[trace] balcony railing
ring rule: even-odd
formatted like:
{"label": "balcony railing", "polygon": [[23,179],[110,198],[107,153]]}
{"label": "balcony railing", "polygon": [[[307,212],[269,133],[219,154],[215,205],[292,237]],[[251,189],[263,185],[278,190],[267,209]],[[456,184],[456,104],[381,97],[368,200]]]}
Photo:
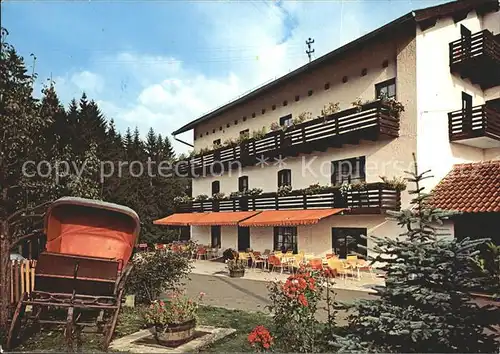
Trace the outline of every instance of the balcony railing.
{"label": "balcony railing", "polygon": [[258,210],[307,209],[344,208],[351,208],[350,213],[359,214],[376,214],[383,213],[387,210],[399,210],[401,205],[400,196],[400,192],[389,188],[382,183],[371,183],[361,190],[350,190],[343,194],[340,190],[334,190],[327,192],[323,192],[316,194],[304,194],[301,192],[291,192],[290,194],[281,196],[276,193],[266,193],[256,196],[247,196],[222,200],[213,200],[197,201],[190,203],[179,205],[176,211],[185,213],[194,212],[221,211],[253,211]]}
{"label": "balcony railing", "polygon": [[292,156],[302,153],[309,153],[313,151],[321,151],[334,146],[339,147],[346,143],[353,144],[357,143],[361,140],[378,140],[384,138],[399,137],[399,119],[391,110],[389,104],[380,100],[375,101],[364,105],[360,109],[352,108],[324,117],[317,118],[297,125],[284,131],[270,132],[261,139],[250,139],[240,145],[232,147],[222,147],[206,154],[183,161],[178,166],[178,171],[183,175],[205,171],[216,163],[219,167],[227,166],[234,161],[239,161],[242,166],[255,165],[261,157]]}
{"label": "balcony railing", "polygon": [[481,85],[484,89],[500,85],[500,40],[496,37],[488,30],[484,30],[470,36],[466,36],[449,44],[450,68],[451,72],[459,74],[464,78],[470,79],[472,83]]}
{"label": "balcony railing", "polygon": [[460,142],[469,145],[483,148],[500,147],[500,111],[486,104],[484,105],[476,106],[469,110],[459,110],[448,113],[449,133],[450,142]]}

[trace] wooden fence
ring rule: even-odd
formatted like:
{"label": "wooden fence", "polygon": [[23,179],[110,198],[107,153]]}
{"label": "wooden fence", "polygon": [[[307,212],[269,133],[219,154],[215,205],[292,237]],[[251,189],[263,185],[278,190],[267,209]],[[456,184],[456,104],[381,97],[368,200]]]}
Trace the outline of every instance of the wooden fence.
{"label": "wooden fence", "polygon": [[17,303],[21,297],[24,292],[30,293],[34,288],[35,278],[35,272],[36,260],[12,260],[11,263],[11,303]]}

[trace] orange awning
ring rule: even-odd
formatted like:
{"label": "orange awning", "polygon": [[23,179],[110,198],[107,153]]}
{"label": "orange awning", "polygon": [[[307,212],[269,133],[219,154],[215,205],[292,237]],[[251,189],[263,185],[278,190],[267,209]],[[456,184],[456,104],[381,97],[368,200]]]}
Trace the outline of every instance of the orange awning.
{"label": "orange awning", "polygon": [[239,212],[214,212],[208,213],[195,221],[192,222],[191,225],[205,226],[212,225],[226,226],[237,225],[241,221],[245,220],[260,213],[258,211],[243,211]]}
{"label": "orange awning", "polygon": [[159,225],[180,226],[190,226],[195,221],[210,213],[176,213],[164,218],[153,221],[153,224]]}
{"label": "orange awning", "polygon": [[318,223],[322,219],[339,213],[343,211],[343,208],[335,208],[331,209],[322,209],[300,210],[287,210],[265,211],[240,223],[239,225],[245,227],[282,226],[286,226],[309,225]]}

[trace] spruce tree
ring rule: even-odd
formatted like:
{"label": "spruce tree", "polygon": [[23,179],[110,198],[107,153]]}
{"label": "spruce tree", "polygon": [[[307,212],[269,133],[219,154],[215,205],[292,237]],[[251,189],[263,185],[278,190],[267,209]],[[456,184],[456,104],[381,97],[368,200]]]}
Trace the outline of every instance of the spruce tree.
{"label": "spruce tree", "polygon": [[399,212],[391,212],[392,217],[406,230],[397,238],[382,238],[372,237],[375,244],[373,251],[377,254],[372,260],[385,265],[381,268],[386,274],[386,286],[378,289],[379,298],[372,300],[361,300],[353,306],[354,313],[349,317],[348,336],[343,339],[341,351],[358,350],[362,347],[369,351],[398,352],[413,353],[417,352],[436,353],[459,352],[498,352],[498,342],[494,342],[494,335],[485,333],[484,329],[498,323],[500,318],[498,308],[488,307],[480,307],[472,301],[470,293],[479,284],[480,278],[474,270],[473,258],[477,253],[477,247],[488,240],[483,239],[473,240],[469,239],[459,240],[445,238],[441,228],[444,219],[453,213],[434,209],[428,203],[430,195],[424,193],[420,183],[426,178],[429,171],[419,173],[415,162],[414,170],[407,180],[415,184],[415,189],[411,191],[413,208]]}
{"label": "spruce tree", "polygon": [[146,137],[146,141],[144,145],[146,153],[149,158],[154,161],[157,161],[158,154],[159,152],[159,148],[161,148],[161,143],[163,142],[158,142],[154,131],[153,128],[150,128]]}

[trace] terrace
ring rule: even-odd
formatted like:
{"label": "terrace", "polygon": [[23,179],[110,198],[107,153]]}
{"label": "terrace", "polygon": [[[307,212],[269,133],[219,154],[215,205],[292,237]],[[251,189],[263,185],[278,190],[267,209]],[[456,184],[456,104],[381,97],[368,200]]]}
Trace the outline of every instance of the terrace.
{"label": "terrace", "polygon": [[250,138],[238,145],[219,148],[204,154],[180,161],[178,165],[178,172],[183,175],[207,173],[211,167],[226,168],[232,161],[239,161],[243,167],[257,164],[259,158],[265,157],[288,156],[296,156],[302,153],[311,153],[315,151],[324,151],[331,147],[340,147],[345,144],[359,144],[361,140],[369,140],[373,141],[394,138],[399,136],[399,113],[388,101],[377,100],[354,108],[347,109],[324,117],[319,117],[282,130],[270,132],[260,139]]}
{"label": "terrace", "polygon": [[462,35],[461,39],[449,43],[449,47],[450,69],[452,73],[458,74],[463,78],[467,78],[474,84],[478,84],[484,89],[500,85],[500,36],[495,36],[488,30],[484,30],[471,35]]}
{"label": "terrace", "polygon": [[351,214],[376,214],[385,213],[386,210],[399,210],[401,205],[400,195],[400,191],[384,183],[370,183],[368,184],[361,184],[357,187],[342,191],[339,187],[333,187],[314,193],[297,190],[285,195],[281,195],[276,192],[262,194],[254,196],[243,196],[230,198],[219,200],[200,200],[182,204],[179,205],[176,212],[181,213],[218,211],[254,211],[258,210],[309,209],[349,208]]}
{"label": "terrace", "polygon": [[469,110],[465,109],[458,110],[448,113],[449,137],[451,142],[482,148],[493,148],[500,147],[500,110],[491,104],[486,104],[473,107]]}

